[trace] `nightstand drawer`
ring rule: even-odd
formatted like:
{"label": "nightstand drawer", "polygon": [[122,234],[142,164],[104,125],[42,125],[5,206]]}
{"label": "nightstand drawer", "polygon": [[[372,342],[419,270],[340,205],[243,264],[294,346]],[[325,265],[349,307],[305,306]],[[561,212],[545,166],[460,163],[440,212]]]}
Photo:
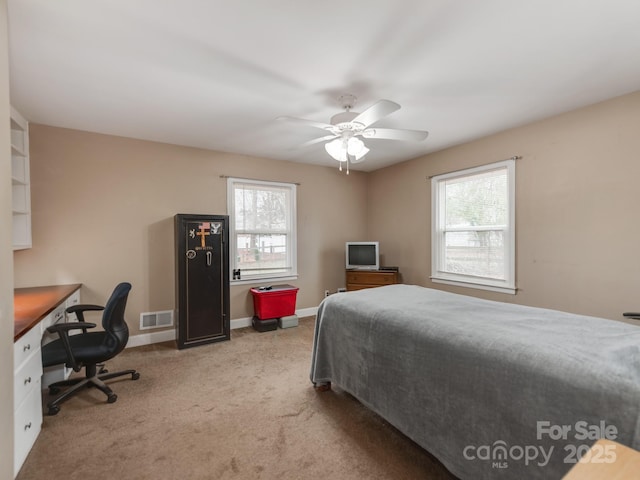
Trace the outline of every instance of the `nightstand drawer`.
{"label": "nightstand drawer", "polygon": [[356,270],[346,270],[346,287],[347,291],[361,290],[361,289],[378,287],[387,285],[391,285],[399,283],[399,274],[397,270],[372,270],[368,271]]}
{"label": "nightstand drawer", "polygon": [[377,271],[373,272],[361,272],[347,271],[347,283],[374,285],[390,285],[396,283],[396,272],[381,272]]}

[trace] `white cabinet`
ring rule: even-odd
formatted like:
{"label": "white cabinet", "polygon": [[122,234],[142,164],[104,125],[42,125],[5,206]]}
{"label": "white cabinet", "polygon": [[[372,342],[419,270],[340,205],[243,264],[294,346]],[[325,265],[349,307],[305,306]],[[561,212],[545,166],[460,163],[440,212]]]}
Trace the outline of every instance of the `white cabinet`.
{"label": "white cabinet", "polygon": [[31,206],[30,183],[29,138],[28,122],[12,106],[11,111],[11,143],[12,165],[12,200],[13,222],[13,250],[31,248],[32,244],[31,229]]}
{"label": "white cabinet", "polygon": [[[66,302],[59,305],[41,322],[42,328],[42,339],[41,346],[60,338],[57,333],[50,333],[46,331],[47,327],[60,323],[64,323],[66,319],[65,309],[67,304]],[[67,379],[73,370],[63,365],[54,365],[43,369],[42,378],[42,388],[45,389],[51,384]],[[72,331],[68,333],[71,335],[78,333],[80,331]],[[79,292],[75,292],[79,297]]]}
{"label": "white cabinet", "polygon": [[[80,291],[77,290],[67,298],[65,302],[54,309],[42,322],[42,340],[41,344],[44,345],[52,341],[60,338],[57,333],[50,333],[46,331],[46,327],[62,322],[76,322],[77,318],[75,313],[67,314],[65,309],[80,303]],[[55,365],[43,369],[42,378],[42,389],[47,389],[50,384],[68,379],[74,369],[61,365]],[[72,330],[67,333],[71,336],[81,333],[81,330]]]}
{"label": "white cabinet", "polygon": [[56,323],[68,321],[77,321],[74,315],[66,315],[65,308],[80,303],[80,284],[68,284],[14,289],[14,371],[14,471],[17,475],[41,430],[43,417],[42,396],[42,389],[47,388],[50,383],[64,379],[72,372],[62,364],[43,372],[41,346],[57,337],[47,332],[46,328]]}
{"label": "white cabinet", "polygon": [[42,369],[40,344],[42,332],[42,327],[40,323],[14,343],[14,477],[16,476],[34,443],[41,429],[43,415],[42,410],[41,381]]}

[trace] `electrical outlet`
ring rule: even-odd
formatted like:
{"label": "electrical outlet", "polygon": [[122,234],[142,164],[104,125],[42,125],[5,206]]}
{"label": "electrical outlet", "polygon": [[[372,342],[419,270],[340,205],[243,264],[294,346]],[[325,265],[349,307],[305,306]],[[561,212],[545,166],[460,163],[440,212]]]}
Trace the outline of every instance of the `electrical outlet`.
{"label": "electrical outlet", "polygon": [[324,294],[325,298],[329,296],[330,295],[330,291],[329,290],[325,290]]}

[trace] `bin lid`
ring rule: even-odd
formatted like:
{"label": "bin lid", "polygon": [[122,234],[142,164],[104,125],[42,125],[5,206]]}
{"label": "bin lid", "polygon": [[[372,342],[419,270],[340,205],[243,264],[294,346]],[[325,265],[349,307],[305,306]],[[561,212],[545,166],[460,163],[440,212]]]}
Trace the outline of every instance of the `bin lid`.
{"label": "bin lid", "polygon": [[[279,285],[271,285],[259,287],[255,287],[251,288],[251,292],[257,294],[267,293],[274,292],[279,292],[291,290],[296,291],[300,288],[290,285],[286,284],[281,284]],[[269,286],[271,288],[265,288]]]}

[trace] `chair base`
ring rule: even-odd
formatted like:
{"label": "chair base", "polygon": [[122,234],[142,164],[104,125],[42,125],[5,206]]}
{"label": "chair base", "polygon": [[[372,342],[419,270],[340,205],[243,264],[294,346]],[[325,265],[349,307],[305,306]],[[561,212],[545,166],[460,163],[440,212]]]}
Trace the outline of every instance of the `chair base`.
{"label": "chair base", "polygon": [[71,387],[52,401],[47,403],[48,411],[48,415],[56,415],[60,410],[60,404],[76,393],[84,387],[96,387],[104,393],[107,397],[107,403],[114,403],[117,399],[117,395],[103,382],[106,380],[127,375],[131,375],[131,380],[139,380],[140,374],[135,370],[122,370],[124,371],[99,373],[82,378],[76,378],[62,381],[51,384],[48,388],[50,394],[56,394],[63,387]]}

